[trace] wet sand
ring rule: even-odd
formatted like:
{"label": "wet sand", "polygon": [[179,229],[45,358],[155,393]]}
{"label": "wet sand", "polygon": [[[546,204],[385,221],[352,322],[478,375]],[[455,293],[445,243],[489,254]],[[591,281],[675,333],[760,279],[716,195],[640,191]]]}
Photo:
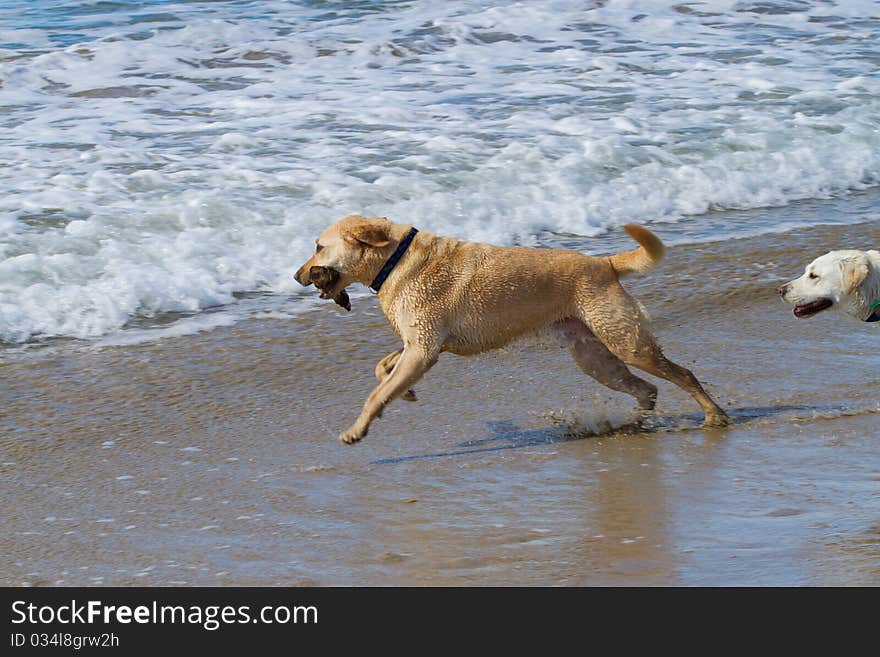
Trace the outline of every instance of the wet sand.
{"label": "wet sand", "polygon": [[830,249],[880,245],[880,221],[822,227],[782,234],[672,248],[660,268],[626,285],[652,314],[656,335],[670,358],[691,368],[736,422],[730,429],[703,431],[697,403],[663,381],[652,431],[615,430],[635,419],[632,400],[588,380],[558,346],[528,343],[470,360],[446,354],[418,387],[419,403],[394,402],[357,447],[342,446],[335,436],[353,420],[372,386],[374,362],[398,346],[372,298],[354,298],[350,315],[329,303],[299,317],[253,319],[207,333],[136,345],[98,348],[73,341],[22,353],[7,351],[0,362],[0,584],[24,585],[880,585],[880,329],[829,313],[799,321],[775,297],[774,287],[798,274],[809,259]]}

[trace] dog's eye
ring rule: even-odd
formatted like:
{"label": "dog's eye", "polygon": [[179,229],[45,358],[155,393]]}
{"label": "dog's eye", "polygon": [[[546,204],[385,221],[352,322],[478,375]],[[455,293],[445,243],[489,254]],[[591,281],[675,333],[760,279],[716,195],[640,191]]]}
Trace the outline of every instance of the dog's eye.
{"label": "dog's eye", "polygon": [[814,273],[811,273],[807,276],[811,279],[817,279],[820,277]]}
{"label": "dog's eye", "polygon": [[324,248],[323,245],[317,244],[316,246],[315,253],[318,253]]}

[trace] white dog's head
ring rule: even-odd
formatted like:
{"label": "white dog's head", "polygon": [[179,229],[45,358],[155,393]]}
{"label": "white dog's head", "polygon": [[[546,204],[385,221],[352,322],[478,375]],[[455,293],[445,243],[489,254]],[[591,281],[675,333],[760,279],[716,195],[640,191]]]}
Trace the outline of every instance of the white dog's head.
{"label": "white dog's head", "polygon": [[781,286],[778,291],[784,302],[794,305],[793,314],[800,318],[810,317],[828,308],[833,308],[865,322],[873,318],[875,311],[880,314],[874,305],[880,296],[880,253],[874,251],[840,250],[830,252],[817,258],[807,266],[802,276]]}

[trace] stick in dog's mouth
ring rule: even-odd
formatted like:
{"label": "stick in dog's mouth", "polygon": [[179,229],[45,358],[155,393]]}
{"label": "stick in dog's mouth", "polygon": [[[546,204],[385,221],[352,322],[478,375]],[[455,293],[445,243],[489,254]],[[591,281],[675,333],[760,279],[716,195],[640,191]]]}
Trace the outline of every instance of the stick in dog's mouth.
{"label": "stick in dog's mouth", "polygon": [[351,311],[351,305],[349,297],[344,288],[334,294],[333,289],[338,283],[339,279],[339,273],[331,268],[320,266],[312,266],[309,271],[309,281],[315,285],[320,291],[320,298],[325,299],[332,298],[334,302],[346,309],[347,311]]}
{"label": "stick in dog's mouth", "polygon": [[793,309],[793,314],[799,318],[806,318],[814,315],[832,306],[833,302],[828,299],[820,299],[810,303],[801,305],[796,305]]}

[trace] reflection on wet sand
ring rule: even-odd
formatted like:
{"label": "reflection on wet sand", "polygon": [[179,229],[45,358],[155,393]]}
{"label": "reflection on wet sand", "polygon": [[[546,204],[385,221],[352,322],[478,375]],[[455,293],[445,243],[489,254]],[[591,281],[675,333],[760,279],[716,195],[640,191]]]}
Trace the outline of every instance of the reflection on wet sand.
{"label": "reflection on wet sand", "polygon": [[592,528],[582,539],[581,557],[586,571],[580,584],[619,583],[628,580],[644,585],[669,581],[674,577],[676,562],[675,550],[670,549],[664,470],[658,441],[647,438],[634,438],[630,440],[615,440],[604,453],[605,467],[599,469],[596,475],[597,483],[594,494],[583,500],[586,513],[592,516]]}

